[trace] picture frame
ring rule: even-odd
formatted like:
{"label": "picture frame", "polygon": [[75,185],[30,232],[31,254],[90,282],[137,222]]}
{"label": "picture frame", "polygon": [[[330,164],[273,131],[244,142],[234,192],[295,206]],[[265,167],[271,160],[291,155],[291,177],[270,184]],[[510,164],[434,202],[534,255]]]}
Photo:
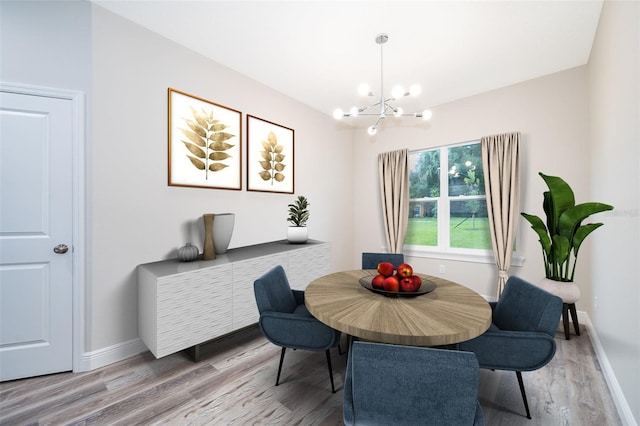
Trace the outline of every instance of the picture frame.
{"label": "picture frame", "polygon": [[246,120],[247,134],[247,167],[247,191],[271,192],[293,194],[295,182],[295,130],[252,115],[247,114]]}
{"label": "picture frame", "polygon": [[168,185],[173,186],[217,189],[242,190],[242,112],[200,97],[168,87]]}

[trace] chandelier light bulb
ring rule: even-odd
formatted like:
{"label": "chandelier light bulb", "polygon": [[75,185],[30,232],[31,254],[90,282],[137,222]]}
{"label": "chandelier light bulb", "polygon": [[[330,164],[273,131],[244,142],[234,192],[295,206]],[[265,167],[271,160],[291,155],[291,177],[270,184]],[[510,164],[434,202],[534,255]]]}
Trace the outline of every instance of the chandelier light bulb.
{"label": "chandelier light bulb", "polygon": [[397,85],[399,86],[395,86],[392,90],[392,96],[394,99],[398,99],[404,96],[406,92],[403,86]]}
{"label": "chandelier light bulb", "polygon": [[354,117],[358,116],[359,112],[359,111],[358,107],[355,106],[351,108],[349,114]]}
{"label": "chandelier light bulb", "polygon": [[344,113],[342,109],[338,108],[336,109],[335,109],[333,113],[333,117],[337,120],[341,120],[344,116]]}
{"label": "chandelier light bulb", "polygon": [[409,90],[410,95],[415,96],[419,95],[421,91],[421,87],[417,84],[415,84],[411,86]]}
{"label": "chandelier light bulb", "polygon": [[358,94],[362,96],[367,96],[371,94],[371,91],[369,86],[367,83],[363,83],[358,86]]}
{"label": "chandelier light bulb", "polygon": [[377,132],[377,128],[374,126],[370,126],[367,130],[368,134],[372,136],[376,134]]}
{"label": "chandelier light bulb", "polygon": [[427,121],[431,119],[432,117],[432,111],[427,109],[422,112],[422,119],[425,121]]}
{"label": "chandelier light bulb", "polygon": [[401,107],[397,107],[395,113],[394,112],[395,117],[401,117],[403,113],[403,109]]}

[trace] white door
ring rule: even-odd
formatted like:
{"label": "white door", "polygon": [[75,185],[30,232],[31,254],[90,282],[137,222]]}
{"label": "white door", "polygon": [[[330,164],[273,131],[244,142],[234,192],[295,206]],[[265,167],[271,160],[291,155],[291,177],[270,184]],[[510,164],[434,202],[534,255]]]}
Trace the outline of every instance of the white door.
{"label": "white door", "polygon": [[72,370],[73,364],[72,294],[73,184],[73,107],[71,99],[13,93],[2,91],[0,95],[0,381]]}

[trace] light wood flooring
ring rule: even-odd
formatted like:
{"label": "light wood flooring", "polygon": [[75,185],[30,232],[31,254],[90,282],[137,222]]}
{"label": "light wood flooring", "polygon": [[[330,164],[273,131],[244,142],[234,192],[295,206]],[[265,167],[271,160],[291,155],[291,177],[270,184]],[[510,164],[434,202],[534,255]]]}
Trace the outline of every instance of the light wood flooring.
{"label": "light wood flooring", "polygon": [[[337,393],[331,394],[325,354],[302,351],[287,351],[280,386],[274,387],[280,349],[264,339],[257,328],[249,328],[239,333],[202,346],[200,362],[195,363],[183,352],[157,360],[148,352],[91,372],[81,373],[65,373],[0,383],[0,424],[7,425],[125,425],[146,424],[198,425],[342,425],[342,393],[346,356],[332,350],[332,359]],[[621,424],[585,328],[582,335],[566,341],[561,331],[556,336],[558,351],[553,361],[539,371],[523,373],[533,420],[526,419],[515,373],[511,372],[481,370],[479,396],[487,425],[521,425],[534,426],[561,425],[600,426]]]}

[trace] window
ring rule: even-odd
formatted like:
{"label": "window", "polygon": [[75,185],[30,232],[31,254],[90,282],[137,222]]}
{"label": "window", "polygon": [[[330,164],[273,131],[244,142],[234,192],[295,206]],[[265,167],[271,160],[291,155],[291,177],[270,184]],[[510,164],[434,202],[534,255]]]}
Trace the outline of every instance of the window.
{"label": "window", "polygon": [[410,179],[409,190],[410,203],[408,228],[404,244],[409,251],[435,251],[445,253],[478,254],[485,256],[491,252],[491,241],[487,214],[480,140],[458,145],[411,152],[409,156]]}

